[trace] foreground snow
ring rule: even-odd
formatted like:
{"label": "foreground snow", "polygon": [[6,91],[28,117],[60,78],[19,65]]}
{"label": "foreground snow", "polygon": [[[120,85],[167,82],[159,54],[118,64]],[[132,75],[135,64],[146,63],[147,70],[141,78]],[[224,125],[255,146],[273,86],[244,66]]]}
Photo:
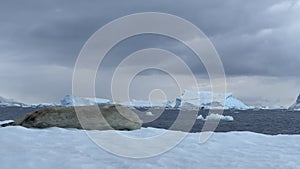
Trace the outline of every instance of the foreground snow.
{"label": "foreground snow", "polygon": [[[81,130],[53,128],[49,129],[29,129],[21,127],[6,127],[0,129],[0,169],[87,169],[110,168],[130,168],[134,169],[141,168],[151,169],[158,168],[181,168],[188,169],[192,168],[227,169],[237,168],[244,169],[259,169],[274,168],[295,169],[300,167],[300,159],[300,136],[296,135],[290,136],[286,135],[270,136],[246,132],[217,133],[207,142],[203,144],[198,143],[199,134],[190,134],[179,144],[173,149],[166,153],[152,158],[144,159],[131,159],[118,157],[103,150],[98,147],[86,136],[85,132]],[[144,128],[140,130],[127,132],[121,132],[133,136],[151,136],[159,134],[166,130],[148,128]],[[113,131],[104,131],[108,133]]]}

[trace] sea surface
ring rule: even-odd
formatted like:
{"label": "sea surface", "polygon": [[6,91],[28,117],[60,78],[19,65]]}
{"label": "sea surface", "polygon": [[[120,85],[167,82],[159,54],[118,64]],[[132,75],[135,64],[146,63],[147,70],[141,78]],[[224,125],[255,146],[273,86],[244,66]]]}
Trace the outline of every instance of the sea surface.
{"label": "sea surface", "polygon": [[[271,135],[286,134],[300,134],[300,111],[276,110],[227,110],[222,113],[226,116],[231,116],[235,119],[232,121],[220,121],[220,122],[214,132],[246,131],[249,131],[257,133],[267,134]],[[205,118],[208,114],[208,110],[192,111],[183,111],[170,109],[166,110],[160,109],[153,109],[149,110],[145,109],[138,109],[140,110],[135,110],[140,117],[144,122],[143,127],[151,127],[192,132],[198,132],[202,131],[205,121],[201,120],[196,120],[196,117],[201,114]],[[41,109],[42,108],[30,108],[8,107],[0,107],[0,121],[7,120],[16,120],[21,117],[28,113]],[[209,123],[205,125],[210,125]]]}

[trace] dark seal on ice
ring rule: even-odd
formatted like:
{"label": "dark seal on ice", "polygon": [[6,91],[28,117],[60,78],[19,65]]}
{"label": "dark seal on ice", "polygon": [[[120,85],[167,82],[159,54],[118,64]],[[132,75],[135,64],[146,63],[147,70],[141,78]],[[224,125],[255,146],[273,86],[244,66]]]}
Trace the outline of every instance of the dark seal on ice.
{"label": "dark seal on ice", "polygon": [[[29,128],[47,128],[51,127],[72,128],[91,130],[112,130],[110,129],[119,130],[131,130],[140,129],[142,125],[142,122],[135,112],[126,107],[120,105],[106,104],[101,105],[76,107],[76,113],[74,107],[60,107],[48,108],[36,111],[28,114],[23,117],[10,125],[18,125],[23,126]],[[99,108],[102,112],[100,114]]]}

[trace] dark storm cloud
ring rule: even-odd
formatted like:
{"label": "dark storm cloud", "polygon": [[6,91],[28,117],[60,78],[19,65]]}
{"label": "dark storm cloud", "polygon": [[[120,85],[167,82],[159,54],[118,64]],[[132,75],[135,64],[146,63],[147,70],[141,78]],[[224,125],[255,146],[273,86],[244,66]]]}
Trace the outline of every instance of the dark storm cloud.
{"label": "dark storm cloud", "polygon": [[[222,1],[191,1],[188,3],[181,1],[154,1],[150,2],[132,1],[109,1],[105,2],[101,1],[92,1],[88,4],[78,0],[72,1],[59,0],[45,1],[16,1],[2,1],[1,7],[1,23],[5,26],[1,28],[2,54],[9,50],[17,60],[32,62],[37,62],[43,64],[55,64],[72,67],[79,52],[85,41],[99,28],[110,21],[119,17],[136,12],[156,11],[161,12],[168,12],[187,19],[196,25],[206,33],[211,39],[215,45],[223,61],[227,74],[270,75],[298,75],[299,71],[293,71],[300,61],[297,56],[297,47],[300,43],[296,37],[299,33],[298,29],[290,30],[292,26],[297,26],[297,19],[299,15],[299,10],[292,8],[296,5],[296,1],[289,3],[289,1],[240,1],[236,0]],[[290,4],[288,9],[280,11],[270,11],[273,5],[285,3]],[[150,39],[146,39],[138,41],[134,44],[143,48],[143,41]],[[266,35],[259,35],[259,33],[267,30],[271,31]],[[156,41],[153,41],[153,46],[158,46]],[[282,65],[283,60],[290,64]],[[131,44],[126,48],[134,48]],[[281,70],[276,69],[281,64]],[[161,48],[168,47],[160,45]],[[288,33],[292,34],[290,36],[286,35]],[[123,52],[121,48],[119,53]],[[293,44],[288,43],[290,40]]]}
{"label": "dark storm cloud", "polygon": [[[185,18],[197,26],[211,39],[222,59],[227,76],[253,75],[266,76],[300,76],[300,71],[297,71],[300,64],[300,59],[298,49],[300,45],[300,26],[298,20],[300,16],[300,1],[255,0],[251,1],[231,0],[222,1],[216,0],[199,1],[195,0],[190,1],[168,0],[142,1],[138,0],[120,1],[112,0],[108,1],[58,0],[47,0],[43,1],[31,0],[24,1],[10,0],[2,0],[0,7],[0,57],[2,67],[0,77],[10,77],[11,81],[2,82],[1,88],[10,90],[13,83],[19,84],[27,79],[38,85],[40,80],[55,81],[61,81],[63,87],[56,92],[69,91],[71,84],[72,69],[75,63],[77,55],[87,39],[102,26],[112,20],[122,16],[138,12],[166,12]],[[125,41],[112,50],[105,62],[103,69],[112,70],[122,59],[132,52],[148,47],[157,47],[170,50],[184,59],[194,72],[201,74],[205,73],[204,67],[188,49],[179,43],[169,39],[161,37],[146,36],[141,38],[136,37]],[[29,93],[37,93],[29,85],[25,82],[24,86],[19,86],[20,90],[25,90]],[[70,76],[70,78],[55,77],[55,73],[59,76]],[[44,88],[52,85],[43,83]],[[60,83],[55,83],[58,90]]]}

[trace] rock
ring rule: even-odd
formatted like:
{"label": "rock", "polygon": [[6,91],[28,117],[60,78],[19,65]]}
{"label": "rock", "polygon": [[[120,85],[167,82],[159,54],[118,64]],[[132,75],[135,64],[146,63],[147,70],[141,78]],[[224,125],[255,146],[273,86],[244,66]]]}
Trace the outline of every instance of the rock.
{"label": "rock", "polygon": [[[142,122],[136,114],[131,110],[127,108],[120,105],[104,104],[100,105],[89,106],[71,107],[62,107],[48,108],[33,112],[20,119],[16,121],[13,125],[18,125],[30,128],[47,128],[51,127],[72,128],[82,129],[89,130],[109,130],[113,129],[118,130],[133,130],[141,128]],[[100,108],[101,114],[99,111]]]}
{"label": "rock", "polygon": [[299,95],[296,101],[297,105],[298,104],[300,103],[300,95]]}
{"label": "rock", "polygon": [[0,125],[1,127],[12,126],[14,125],[14,122],[7,122],[9,123],[4,123]]}

